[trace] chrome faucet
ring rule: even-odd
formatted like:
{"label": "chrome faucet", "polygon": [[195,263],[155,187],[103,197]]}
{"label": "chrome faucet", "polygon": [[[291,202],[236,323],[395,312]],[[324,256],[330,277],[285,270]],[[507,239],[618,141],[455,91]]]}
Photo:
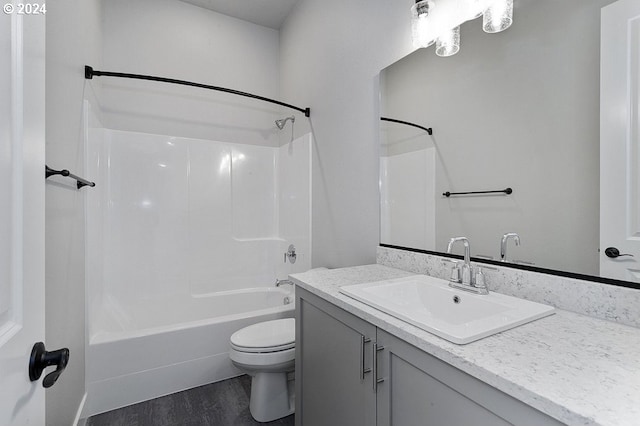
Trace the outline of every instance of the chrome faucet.
{"label": "chrome faucet", "polygon": [[282,280],[276,279],[275,286],[278,287],[282,285],[290,285],[295,288],[295,284],[290,280],[286,279]]}
{"label": "chrome faucet", "polygon": [[458,241],[462,241],[464,245],[464,262],[462,266],[462,276],[458,278],[460,283],[470,285],[472,281],[471,275],[470,252],[470,245],[468,239],[465,237],[453,237],[449,242],[447,248],[447,253],[451,253],[452,245]]}
{"label": "chrome faucet", "polygon": [[500,251],[500,258],[502,262],[506,262],[507,243],[510,238],[514,238],[513,239],[517,247],[518,246],[520,245],[520,238],[518,234],[516,233],[510,232],[512,233],[506,233],[502,236],[501,240]]}
{"label": "chrome faucet", "polygon": [[447,253],[451,253],[451,250],[455,242],[461,241],[464,245],[464,261],[461,268],[456,264],[452,272],[449,286],[478,294],[485,295],[489,293],[484,281],[484,275],[479,267],[475,275],[470,260],[470,245],[468,239],[465,237],[453,237],[449,242],[447,248]]}

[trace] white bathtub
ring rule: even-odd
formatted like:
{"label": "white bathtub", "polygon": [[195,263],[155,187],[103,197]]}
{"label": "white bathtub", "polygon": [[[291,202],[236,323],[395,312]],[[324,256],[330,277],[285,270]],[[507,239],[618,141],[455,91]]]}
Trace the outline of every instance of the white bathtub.
{"label": "white bathtub", "polygon": [[294,317],[294,298],[289,288],[264,287],[225,292],[197,297],[177,297],[163,300],[151,299],[131,307],[107,300],[93,317],[86,360],[87,399],[83,415],[85,417],[171,393],[243,374],[233,366],[228,357],[229,341],[231,334],[241,328],[254,323],[273,319]]}

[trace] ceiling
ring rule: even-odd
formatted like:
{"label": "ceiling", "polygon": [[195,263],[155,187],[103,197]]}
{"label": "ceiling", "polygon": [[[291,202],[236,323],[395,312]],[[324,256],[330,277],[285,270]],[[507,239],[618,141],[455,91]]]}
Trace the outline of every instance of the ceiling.
{"label": "ceiling", "polygon": [[275,29],[279,29],[287,16],[298,0],[180,0],[182,1],[226,15],[267,27]]}

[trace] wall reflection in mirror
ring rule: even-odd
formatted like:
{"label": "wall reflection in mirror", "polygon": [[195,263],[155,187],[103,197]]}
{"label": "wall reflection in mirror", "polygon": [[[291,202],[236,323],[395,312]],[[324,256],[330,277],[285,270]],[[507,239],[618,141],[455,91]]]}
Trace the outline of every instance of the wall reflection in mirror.
{"label": "wall reflection in mirror", "polygon": [[[605,247],[600,247],[600,10],[612,0],[541,0],[535,1],[515,0],[512,26],[500,34],[486,34],[482,28],[482,18],[461,25],[461,48],[457,55],[445,58],[434,55],[432,48],[420,49],[380,72],[381,115],[411,122],[434,129],[431,136],[422,130],[391,122],[381,122],[380,188],[381,192],[381,243],[444,253],[451,237],[466,236],[470,240],[472,256],[500,260],[506,247],[506,261],[534,265],[542,268],[598,276]],[[444,197],[443,192],[500,190],[513,187],[513,193],[484,194]],[[628,276],[611,278],[631,280]]]}

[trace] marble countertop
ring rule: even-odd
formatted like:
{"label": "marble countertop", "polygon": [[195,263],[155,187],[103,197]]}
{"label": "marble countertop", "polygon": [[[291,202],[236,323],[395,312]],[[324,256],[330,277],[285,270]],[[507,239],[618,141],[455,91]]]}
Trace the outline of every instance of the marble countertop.
{"label": "marble countertop", "polygon": [[621,426],[640,425],[640,329],[560,310],[553,315],[466,345],[456,345],[339,293],[340,286],[402,277],[416,274],[380,265],[367,265],[333,270],[314,270],[290,276],[298,286],[324,299],[494,387],[564,423],[571,425]]}

